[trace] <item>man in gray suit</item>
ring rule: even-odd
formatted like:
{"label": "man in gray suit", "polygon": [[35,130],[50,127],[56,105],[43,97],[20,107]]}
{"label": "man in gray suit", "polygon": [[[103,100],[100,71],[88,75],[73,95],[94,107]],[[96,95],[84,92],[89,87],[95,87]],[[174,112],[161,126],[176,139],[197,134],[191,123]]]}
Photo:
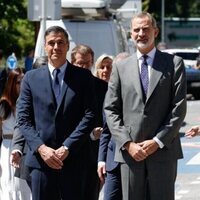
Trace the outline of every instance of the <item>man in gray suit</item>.
{"label": "man in gray suit", "polygon": [[185,71],[183,61],[180,57],[163,53],[155,48],[155,39],[159,33],[155,19],[148,13],[144,12],[138,14],[132,18],[131,25],[131,36],[138,50],[133,55],[114,65],[105,101],[105,110],[107,122],[111,132],[116,142],[116,146],[115,161],[121,162],[123,200],[174,200],[174,186],[177,170],[177,160],[183,157],[179,135],[179,129],[182,123],[186,113],[186,88]]}

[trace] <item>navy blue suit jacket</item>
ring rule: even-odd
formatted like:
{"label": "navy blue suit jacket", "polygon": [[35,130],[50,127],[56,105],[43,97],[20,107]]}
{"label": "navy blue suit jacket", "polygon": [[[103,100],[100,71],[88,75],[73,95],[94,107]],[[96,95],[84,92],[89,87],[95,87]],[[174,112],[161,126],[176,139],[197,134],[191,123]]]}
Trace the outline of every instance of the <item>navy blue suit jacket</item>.
{"label": "navy blue suit jacket", "polygon": [[75,154],[80,153],[84,143],[88,138],[94,127],[95,120],[94,111],[94,92],[91,73],[87,70],[73,66],[68,62],[63,81],[61,96],[61,101],[59,105],[56,105],[56,101],[52,87],[52,81],[48,67],[46,66],[30,71],[26,73],[22,82],[20,95],[17,104],[17,120],[20,131],[24,136],[29,146],[26,158],[26,164],[33,168],[41,168],[46,166],[40,156],[37,150],[40,145],[44,144],[52,148],[56,149],[63,145],[67,146],[70,152],[69,157],[65,160],[76,158]]}
{"label": "navy blue suit jacket", "polygon": [[101,133],[99,148],[98,161],[104,161],[106,164],[106,171],[111,171],[115,169],[119,164],[119,163],[114,161],[115,149],[116,145],[115,142],[111,136],[110,130],[109,129],[107,125],[107,123],[105,123],[104,126],[102,134]]}

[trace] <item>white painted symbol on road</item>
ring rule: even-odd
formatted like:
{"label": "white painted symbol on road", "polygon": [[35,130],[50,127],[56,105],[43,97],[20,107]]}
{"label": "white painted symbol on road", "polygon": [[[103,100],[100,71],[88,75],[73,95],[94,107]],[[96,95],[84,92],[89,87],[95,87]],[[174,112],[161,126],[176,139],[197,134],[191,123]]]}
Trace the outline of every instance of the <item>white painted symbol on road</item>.
{"label": "white painted symbol on road", "polygon": [[200,152],[197,154],[188,161],[186,165],[200,165]]}

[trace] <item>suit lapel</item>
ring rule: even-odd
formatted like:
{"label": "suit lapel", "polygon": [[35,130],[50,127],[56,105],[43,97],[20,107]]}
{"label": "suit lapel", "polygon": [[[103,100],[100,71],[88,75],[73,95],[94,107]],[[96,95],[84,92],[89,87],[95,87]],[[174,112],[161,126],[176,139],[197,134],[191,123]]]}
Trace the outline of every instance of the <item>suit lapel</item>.
{"label": "suit lapel", "polygon": [[132,57],[132,61],[129,63],[132,65],[127,68],[130,69],[126,71],[128,71],[127,77],[131,76],[133,78],[130,78],[130,80],[133,84],[135,88],[136,91],[143,101],[143,94],[141,84],[140,77],[139,66],[136,54],[135,53]]}
{"label": "suit lapel", "polygon": [[68,68],[66,68],[64,77],[61,91],[60,103],[57,105],[57,108],[56,115],[59,109],[66,94],[68,87],[67,80],[69,79],[69,75],[70,67],[71,67],[69,63],[69,61],[67,67]]}
{"label": "suit lapel", "polygon": [[149,84],[149,88],[147,96],[147,102],[148,100],[152,94],[162,75],[165,68],[165,62],[162,58],[161,51],[160,53],[157,49],[156,51],[152,67],[151,76]]}
{"label": "suit lapel", "polygon": [[[56,101],[53,90],[52,85],[52,81],[50,73],[47,65],[43,67],[41,73],[39,73],[41,77],[42,82],[43,84],[42,83],[40,90],[43,86],[44,84],[44,93],[45,91],[44,95],[45,93],[51,100],[52,98],[52,100],[55,105],[56,108]],[[44,77],[48,77],[49,78],[44,78]]]}

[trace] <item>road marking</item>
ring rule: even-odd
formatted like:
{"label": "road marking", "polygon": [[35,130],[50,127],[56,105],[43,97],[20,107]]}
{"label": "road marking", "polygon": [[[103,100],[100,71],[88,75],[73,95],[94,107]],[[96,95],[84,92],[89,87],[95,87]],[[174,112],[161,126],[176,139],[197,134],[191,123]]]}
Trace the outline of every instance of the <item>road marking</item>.
{"label": "road marking", "polygon": [[190,191],[186,190],[181,190],[177,192],[179,193],[177,194],[186,194]]}
{"label": "road marking", "polygon": [[200,184],[200,181],[192,181],[193,182],[189,183],[193,185]]}
{"label": "road marking", "polygon": [[200,152],[197,154],[189,160],[186,164],[187,165],[200,165]]}
{"label": "road marking", "polygon": [[182,195],[175,195],[175,200],[178,200],[182,198]]}
{"label": "road marking", "polygon": [[181,145],[184,147],[189,147],[200,148],[200,142],[184,142],[186,143],[182,142]]}

